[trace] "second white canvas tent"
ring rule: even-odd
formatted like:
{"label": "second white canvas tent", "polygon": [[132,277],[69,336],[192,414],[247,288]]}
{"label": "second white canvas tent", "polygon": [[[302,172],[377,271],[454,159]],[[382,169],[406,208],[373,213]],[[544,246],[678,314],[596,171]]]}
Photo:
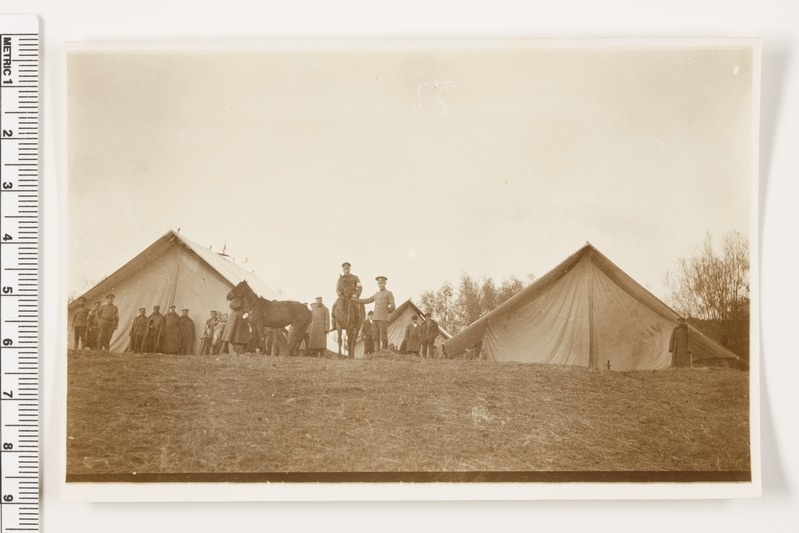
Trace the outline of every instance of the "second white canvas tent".
{"label": "second white canvas tent", "polygon": [[[671,355],[668,350],[671,334],[680,316],[636,282],[589,243],[547,274],[446,342],[444,347],[448,357],[460,357],[471,348],[476,348],[488,360],[569,365],[617,370],[640,370],[663,369],[671,366]],[[692,333],[692,351],[695,364],[712,364],[726,361],[741,364],[737,356],[693,326],[689,326]]]}

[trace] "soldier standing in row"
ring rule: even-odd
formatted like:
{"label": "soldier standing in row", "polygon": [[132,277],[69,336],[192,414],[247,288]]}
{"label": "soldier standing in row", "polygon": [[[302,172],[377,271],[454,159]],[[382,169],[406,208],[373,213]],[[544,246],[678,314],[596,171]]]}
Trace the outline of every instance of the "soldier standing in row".
{"label": "soldier standing in row", "polygon": [[146,315],[146,309],[142,306],[139,310],[139,314],[133,320],[130,331],[130,344],[128,350],[137,353],[142,353],[145,347],[144,342],[146,338],[147,328],[147,323],[148,319]]}
{"label": "soldier standing in row", "polygon": [[164,316],[160,314],[160,306],[155,305],[152,314],[148,317],[146,329],[147,330],[146,353],[156,353],[160,352],[161,337],[163,332],[164,322]]}
{"label": "soldier standing in row", "polygon": [[194,322],[188,315],[190,309],[184,308],[182,310],[182,314],[179,320],[181,338],[180,336],[180,342],[179,353],[183,355],[192,354],[193,352],[194,326]]}
{"label": "soldier standing in row", "polygon": [[180,318],[175,311],[176,305],[171,305],[164,317],[164,326],[161,347],[161,352],[165,354],[176,354],[179,352],[181,332],[180,329]]}
{"label": "soldier standing in row", "polygon": [[110,342],[113,332],[117,329],[119,320],[118,310],[114,303],[115,296],[112,293],[107,296],[107,302],[99,310],[97,314],[98,323],[99,349],[104,350],[108,350],[110,346]]}
{"label": "soldier standing in row", "polygon": [[86,336],[89,311],[85,298],[81,297],[77,301],[78,305],[73,314],[73,319],[72,323],[74,336],[74,349],[76,350],[87,347],[87,340]]}

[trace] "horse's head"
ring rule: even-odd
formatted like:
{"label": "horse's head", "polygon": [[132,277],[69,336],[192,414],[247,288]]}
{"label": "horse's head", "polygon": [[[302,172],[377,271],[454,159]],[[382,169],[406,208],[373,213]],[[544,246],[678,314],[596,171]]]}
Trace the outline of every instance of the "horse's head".
{"label": "horse's head", "polygon": [[228,293],[226,298],[229,301],[235,298],[240,298],[247,293],[252,291],[251,290],[246,280],[244,280],[239,283]]}

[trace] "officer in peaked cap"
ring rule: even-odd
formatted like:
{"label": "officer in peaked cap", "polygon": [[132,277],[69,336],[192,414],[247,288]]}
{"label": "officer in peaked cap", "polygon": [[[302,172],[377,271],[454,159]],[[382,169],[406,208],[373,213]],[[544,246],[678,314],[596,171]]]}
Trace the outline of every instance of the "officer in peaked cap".
{"label": "officer in peaked cap", "polygon": [[388,277],[380,275],[375,278],[379,289],[372,297],[364,299],[354,299],[354,301],[360,304],[365,304],[374,303],[373,321],[375,326],[375,337],[379,336],[381,349],[388,349],[388,339],[387,330],[389,314],[395,310],[395,302],[393,294],[385,288]]}

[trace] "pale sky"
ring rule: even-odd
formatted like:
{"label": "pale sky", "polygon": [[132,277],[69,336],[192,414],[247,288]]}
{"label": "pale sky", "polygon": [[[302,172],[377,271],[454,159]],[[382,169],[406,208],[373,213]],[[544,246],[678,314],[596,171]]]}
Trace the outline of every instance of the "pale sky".
{"label": "pale sky", "polygon": [[68,289],[79,294],[129,260],[170,229],[218,251],[226,241],[227,252],[288,298],[307,302],[320,295],[331,304],[341,263],[350,260],[368,295],[377,289],[374,276],[385,275],[398,303],[449,281],[456,284],[462,272],[495,278],[541,276],[588,241],[658,297],[667,300],[664,278],[680,258],[696,251],[708,231],[717,238],[734,229],[748,236],[752,158],[752,51],[739,48],[618,49],[509,48],[488,50],[354,50],[193,53],[72,53],[68,59],[68,134],[69,198]]}

